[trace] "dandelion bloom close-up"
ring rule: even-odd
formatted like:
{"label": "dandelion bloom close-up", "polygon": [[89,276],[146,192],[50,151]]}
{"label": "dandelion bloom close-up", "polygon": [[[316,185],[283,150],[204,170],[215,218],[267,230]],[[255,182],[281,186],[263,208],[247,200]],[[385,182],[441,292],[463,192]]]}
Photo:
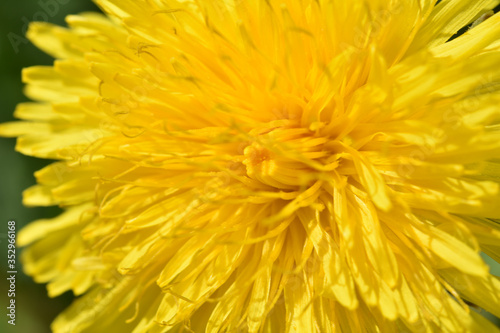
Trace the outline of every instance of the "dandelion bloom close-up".
{"label": "dandelion bloom close-up", "polygon": [[26,94],[33,102],[19,103],[14,115],[22,121],[0,124],[0,136],[17,137],[17,152],[56,161],[35,173],[37,184],[23,192],[23,203],[28,206],[59,206],[64,210],[58,217],[32,222],[18,234],[25,272],[47,288],[51,298],[70,290],[78,297],[52,324],[53,332],[321,332],[500,332],[476,307],[500,317],[500,282],[483,258],[500,259],[500,15],[495,13],[498,0],[95,0],[105,14],[89,12],[67,17],[68,28],[37,22],[31,24],[26,36],[38,47],[56,59],[53,65],[24,68],[22,75]]}

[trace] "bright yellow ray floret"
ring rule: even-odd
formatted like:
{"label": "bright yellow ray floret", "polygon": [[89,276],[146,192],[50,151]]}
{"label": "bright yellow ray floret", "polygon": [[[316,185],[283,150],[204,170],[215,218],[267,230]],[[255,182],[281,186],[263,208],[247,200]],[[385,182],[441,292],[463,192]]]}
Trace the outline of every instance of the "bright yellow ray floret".
{"label": "bright yellow ray floret", "polygon": [[[498,328],[468,306],[472,303],[500,317],[500,279],[490,274],[481,252],[500,262],[500,14],[490,14],[500,1],[482,0],[375,0],[371,1],[309,0],[95,0],[107,15],[88,13],[67,17],[68,28],[33,22],[27,34],[33,43],[56,59],[52,67],[29,67],[22,72],[27,94],[34,102],[19,104],[14,115],[24,121],[0,125],[0,135],[18,137],[16,149],[26,155],[59,160],[36,173],[37,184],[24,192],[24,203],[29,206],[60,205],[65,210],[59,217],[32,222],[19,235],[19,245],[29,245],[23,255],[25,270],[39,283],[47,283],[50,297],[71,290],[80,297],[52,323],[54,332],[463,332],[500,332]],[[457,38],[456,32],[469,24],[471,28]]]}

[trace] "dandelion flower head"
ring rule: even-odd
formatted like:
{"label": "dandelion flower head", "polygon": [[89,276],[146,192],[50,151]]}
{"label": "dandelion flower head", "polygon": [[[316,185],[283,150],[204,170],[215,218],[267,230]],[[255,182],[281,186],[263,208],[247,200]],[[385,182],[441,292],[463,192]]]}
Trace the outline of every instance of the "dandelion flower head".
{"label": "dandelion flower head", "polygon": [[[61,206],[65,211],[56,218],[34,221],[19,234],[19,245],[29,245],[23,253],[24,269],[39,283],[46,283],[52,298],[70,290],[79,298],[52,323],[53,332],[408,332],[499,332],[493,324],[468,306],[472,303],[500,317],[500,279],[490,274],[481,252],[500,262],[500,90],[500,16],[490,12],[500,1],[437,0],[95,0],[105,14],[87,13],[67,17],[68,28],[42,23],[30,24],[29,40],[56,59],[51,67],[34,66],[23,71],[26,93],[34,102],[20,104],[14,114],[22,121],[0,125],[0,135],[18,137],[16,149],[24,154],[57,161],[35,173],[38,184],[24,191],[24,203],[29,206]],[[455,36],[462,27],[470,27],[465,33]]]}

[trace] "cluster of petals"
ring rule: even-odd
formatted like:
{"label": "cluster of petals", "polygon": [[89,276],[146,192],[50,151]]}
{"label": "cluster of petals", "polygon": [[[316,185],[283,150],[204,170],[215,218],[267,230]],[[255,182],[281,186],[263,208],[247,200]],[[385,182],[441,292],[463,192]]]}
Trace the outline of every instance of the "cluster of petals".
{"label": "cluster of petals", "polygon": [[26,34],[35,45],[55,58],[53,66],[36,66],[23,70],[26,94],[33,102],[19,104],[14,115],[22,121],[0,124],[0,135],[18,137],[16,149],[23,154],[57,161],[35,173],[37,184],[24,192],[24,203],[29,206],[61,206],[65,211],[58,217],[31,222],[19,235],[25,270],[38,282],[47,284],[51,298],[70,290],[79,298],[53,321],[53,332],[267,332],[271,333],[398,332],[500,332],[491,322],[472,308],[472,304],[500,317],[500,279],[492,275],[482,256],[500,259],[500,15],[492,13],[499,0],[95,0],[105,14],[87,13],[67,17],[68,28],[33,22]]}

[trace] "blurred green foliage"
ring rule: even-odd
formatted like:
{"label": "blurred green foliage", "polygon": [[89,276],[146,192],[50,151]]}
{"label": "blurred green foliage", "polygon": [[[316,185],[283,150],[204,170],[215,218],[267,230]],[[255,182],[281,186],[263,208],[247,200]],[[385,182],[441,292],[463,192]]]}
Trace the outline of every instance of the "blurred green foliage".
{"label": "blurred green foliage", "polygon": [[[16,1],[0,1],[0,122],[15,120],[12,115],[17,103],[28,100],[22,93],[21,68],[37,65],[51,65],[53,60],[28,42],[24,35],[29,21],[46,21],[61,25],[65,25],[64,18],[69,14],[74,14],[85,11],[93,11],[100,10],[89,0],[16,0]],[[2,278],[0,297],[1,310],[0,332],[37,333],[50,332],[50,324],[57,314],[67,307],[73,298],[71,292],[51,300],[47,295],[45,285],[34,283],[32,279],[22,273],[19,248],[16,253],[18,257],[16,289],[16,327],[7,324],[5,309],[7,302],[7,286],[5,277],[7,260],[7,245],[6,238],[0,238],[0,267]],[[15,139],[0,138],[0,235],[7,232],[7,221],[15,220],[17,229],[36,219],[54,216],[59,213],[59,208],[27,208],[22,205],[22,191],[35,183],[33,172],[47,165],[50,161],[28,157],[15,152]]]}

